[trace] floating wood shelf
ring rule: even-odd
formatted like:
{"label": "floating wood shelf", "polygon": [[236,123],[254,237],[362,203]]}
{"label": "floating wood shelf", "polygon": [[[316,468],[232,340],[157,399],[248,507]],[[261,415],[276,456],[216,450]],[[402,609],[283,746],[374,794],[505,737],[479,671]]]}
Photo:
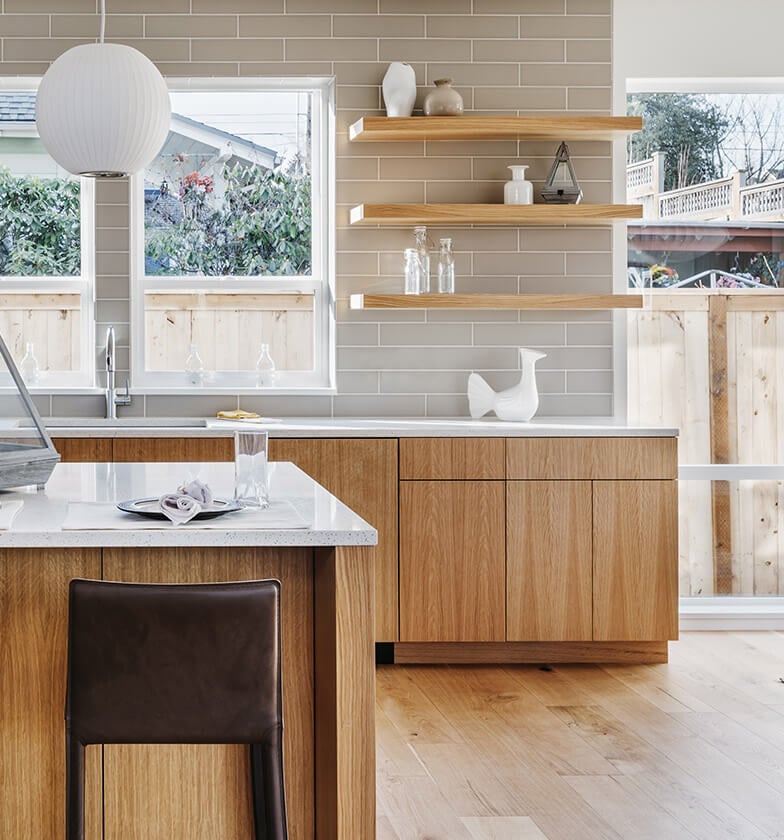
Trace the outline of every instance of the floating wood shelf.
{"label": "floating wood shelf", "polygon": [[350,212],[350,224],[415,225],[425,224],[436,225],[500,225],[521,226],[530,225],[593,224],[618,220],[642,218],[642,205],[588,204],[543,204],[521,205],[489,204],[362,204],[352,208]]}
{"label": "floating wood shelf", "polygon": [[636,294],[532,294],[436,294],[416,295],[394,294],[354,294],[350,296],[350,309],[420,309],[431,308],[454,309],[558,309],[562,310],[573,309],[593,310],[616,309],[643,309],[643,296]]}
{"label": "floating wood shelf", "polygon": [[547,117],[527,116],[394,117],[367,116],[360,119],[349,127],[349,136],[352,141],[371,142],[441,140],[481,140],[504,139],[543,140],[610,140],[642,130],[642,117],[580,116],[564,116]]}

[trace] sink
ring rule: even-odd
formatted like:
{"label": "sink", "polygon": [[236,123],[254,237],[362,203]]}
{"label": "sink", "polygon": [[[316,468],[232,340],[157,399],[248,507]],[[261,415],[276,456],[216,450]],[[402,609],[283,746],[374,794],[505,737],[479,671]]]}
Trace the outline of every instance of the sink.
{"label": "sink", "polygon": [[[65,418],[43,418],[44,425],[49,429],[58,428],[91,428],[96,427],[119,428],[207,428],[207,420],[203,418],[121,418],[115,419],[92,417],[69,417]],[[33,421],[22,421],[19,426],[31,426]]]}

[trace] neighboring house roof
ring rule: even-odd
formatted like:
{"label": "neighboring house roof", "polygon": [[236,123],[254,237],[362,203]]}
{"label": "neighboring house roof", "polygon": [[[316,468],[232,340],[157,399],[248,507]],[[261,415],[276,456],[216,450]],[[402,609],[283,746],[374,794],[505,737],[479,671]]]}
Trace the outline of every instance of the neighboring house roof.
{"label": "neighboring house roof", "polygon": [[35,122],[35,111],[36,97],[34,93],[18,92],[20,93],[0,93],[0,122]]}
{"label": "neighboring house roof", "polygon": [[[180,114],[172,114],[172,134],[162,149],[162,153],[203,155],[206,159],[223,151],[229,157],[246,161],[268,168],[274,167],[277,157],[276,151],[220,129],[213,127]],[[35,92],[0,92],[0,124],[14,124],[18,127],[34,128],[36,96]]]}

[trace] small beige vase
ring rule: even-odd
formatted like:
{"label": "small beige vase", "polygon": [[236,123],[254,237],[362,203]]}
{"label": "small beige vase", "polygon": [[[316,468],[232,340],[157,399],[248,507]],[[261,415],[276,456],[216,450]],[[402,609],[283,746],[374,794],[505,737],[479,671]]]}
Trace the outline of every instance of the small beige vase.
{"label": "small beige vase", "polygon": [[453,79],[437,79],[435,82],[436,88],[428,93],[423,104],[423,111],[426,116],[458,116],[463,114],[464,110],[463,99],[459,92],[451,88]]}

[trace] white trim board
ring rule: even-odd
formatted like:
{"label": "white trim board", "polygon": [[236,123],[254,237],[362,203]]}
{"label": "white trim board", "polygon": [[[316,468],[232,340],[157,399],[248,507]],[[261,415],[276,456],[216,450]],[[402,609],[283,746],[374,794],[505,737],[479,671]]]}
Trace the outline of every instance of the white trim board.
{"label": "white trim board", "polygon": [[679,627],[681,631],[760,630],[784,630],[784,597],[726,596],[706,596],[704,597],[680,597],[679,602]]}

